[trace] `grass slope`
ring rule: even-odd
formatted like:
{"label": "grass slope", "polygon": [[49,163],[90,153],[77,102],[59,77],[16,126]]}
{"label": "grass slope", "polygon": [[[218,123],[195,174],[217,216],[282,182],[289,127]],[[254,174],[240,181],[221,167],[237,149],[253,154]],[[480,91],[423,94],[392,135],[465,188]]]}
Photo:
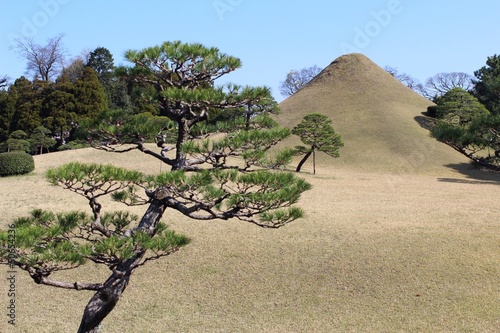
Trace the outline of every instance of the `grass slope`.
{"label": "grass slope", "polygon": [[[429,132],[418,124],[426,119],[423,114],[432,103],[405,86],[362,54],[349,54],[335,60],[304,88],[280,103],[281,114],[277,116],[279,123],[291,128],[298,124],[305,115],[314,112],[322,113],[332,119],[334,128],[341,136],[345,145],[340,151],[340,158],[326,161],[326,165],[345,166],[366,171],[388,171],[398,173],[440,171],[444,165],[468,162],[462,156],[443,144],[430,137]],[[296,137],[285,144],[301,144]]]}

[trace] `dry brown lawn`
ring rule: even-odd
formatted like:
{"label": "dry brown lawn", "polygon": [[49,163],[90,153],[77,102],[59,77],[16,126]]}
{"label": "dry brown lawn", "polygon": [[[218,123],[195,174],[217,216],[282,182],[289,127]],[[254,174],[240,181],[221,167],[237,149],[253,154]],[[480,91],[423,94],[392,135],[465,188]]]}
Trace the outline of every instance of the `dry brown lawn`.
{"label": "dry brown lawn", "polygon": [[[311,175],[311,164],[304,165],[302,175],[314,186],[299,201],[308,216],[278,230],[267,230],[237,221],[191,221],[172,211],[166,213],[165,220],[173,229],[192,237],[192,243],[181,251],[137,270],[117,307],[104,322],[104,332],[240,332],[245,333],[362,332],[491,333],[500,331],[500,176],[474,170],[460,154],[431,138],[427,130],[418,125],[429,102],[402,85],[364,56],[354,55],[338,59],[306,87],[280,104],[283,113],[277,117],[282,126],[294,127],[307,113],[319,112],[329,116],[345,143],[337,160],[320,155],[316,176]],[[36,169],[33,175],[0,179],[0,225],[4,227],[14,218],[38,207],[57,211],[87,209],[87,203],[81,198],[44,182],[43,175],[46,169],[74,160],[115,164],[152,173],[161,172],[162,166],[141,154],[115,155],[85,149],[36,157]],[[18,272],[17,330],[6,326],[6,317],[0,321],[0,332],[75,332],[85,306],[92,294],[37,285],[25,274]],[[107,271],[92,265],[73,272],[64,272],[55,277],[69,281],[101,282],[106,278]],[[123,209],[112,202],[106,209]],[[289,145],[300,143],[296,139],[283,143]],[[134,208],[139,215],[145,208]],[[4,302],[5,289],[0,302]]]}
{"label": "dry brown lawn", "polygon": [[[308,216],[278,230],[266,230],[237,221],[213,222],[190,221],[173,212],[167,212],[165,220],[172,228],[191,237],[193,243],[172,256],[159,260],[137,270],[117,307],[104,322],[104,332],[415,332],[500,332],[500,176],[474,171],[466,165],[444,166],[433,172],[374,172],[331,167],[329,159],[320,159],[317,176],[310,175],[310,165],[305,166],[303,175],[314,187],[301,198],[300,204]],[[71,209],[87,210],[86,202],[77,196],[47,184],[42,177],[46,169],[69,161],[108,162],[153,173],[160,171],[160,165],[138,153],[129,155],[112,155],[88,149],[35,157],[37,170],[31,175],[0,179],[1,226],[5,227],[13,218],[24,214],[37,207],[61,211]],[[5,315],[0,322],[0,332],[75,332],[91,292],[63,290],[37,285],[21,270],[17,275],[17,324],[15,329],[7,325]],[[101,282],[109,272],[91,265],[77,271],[58,274],[58,278],[73,281]],[[6,290],[2,282],[2,308],[5,309]]]}

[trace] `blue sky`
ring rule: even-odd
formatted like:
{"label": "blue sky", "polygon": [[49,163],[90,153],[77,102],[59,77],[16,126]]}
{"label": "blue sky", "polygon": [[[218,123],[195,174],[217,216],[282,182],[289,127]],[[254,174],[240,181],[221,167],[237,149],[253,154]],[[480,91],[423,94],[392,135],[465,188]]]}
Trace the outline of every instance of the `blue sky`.
{"label": "blue sky", "polygon": [[279,92],[279,84],[290,70],[313,66],[325,67],[342,54],[353,52],[363,53],[380,66],[391,66],[422,81],[440,72],[460,71],[471,74],[484,65],[487,57],[500,53],[500,1],[494,0],[371,0],[334,1],[330,0],[289,1],[282,0],[24,0],[0,0],[0,76],[7,75],[14,79],[24,74],[25,62],[9,47],[14,37],[31,37],[40,44],[60,33],[66,34],[63,41],[69,55],[73,57],[85,50],[92,50],[101,46],[111,50],[116,65],[125,64],[122,53],[128,49],[138,49],[159,44],[168,40],[180,40],[184,42],[200,42],[207,46],[217,46],[222,52],[241,58],[243,67],[219,82],[229,81],[245,85],[265,85],[272,88],[273,94],[279,102],[283,99]]}

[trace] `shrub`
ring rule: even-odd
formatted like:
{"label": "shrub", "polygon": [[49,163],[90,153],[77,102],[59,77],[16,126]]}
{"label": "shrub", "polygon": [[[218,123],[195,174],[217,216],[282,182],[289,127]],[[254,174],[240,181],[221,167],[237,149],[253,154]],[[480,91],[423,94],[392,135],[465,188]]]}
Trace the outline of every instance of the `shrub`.
{"label": "shrub", "polygon": [[35,167],[34,160],[32,156],[24,152],[18,151],[12,151],[14,152],[0,153],[0,177],[25,174],[29,173],[33,171]]}
{"label": "shrub", "polygon": [[67,143],[58,147],[57,150],[60,151],[73,150],[78,149],[85,148],[89,147],[89,145],[83,142],[75,141],[71,141]]}

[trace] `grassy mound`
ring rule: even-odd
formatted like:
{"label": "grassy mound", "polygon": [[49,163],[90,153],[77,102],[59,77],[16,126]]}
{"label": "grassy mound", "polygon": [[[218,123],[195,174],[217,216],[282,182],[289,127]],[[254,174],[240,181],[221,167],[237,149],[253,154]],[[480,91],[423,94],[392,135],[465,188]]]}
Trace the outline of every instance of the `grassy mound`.
{"label": "grassy mound", "polygon": [[[322,113],[332,119],[332,125],[337,133],[341,135],[345,145],[340,151],[340,159],[330,159],[325,156],[322,163],[326,166],[346,166],[359,170],[398,173],[420,173],[435,172],[450,164],[467,163],[466,159],[449,147],[430,137],[429,131],[420,125],[426,118],[424,114],[429,106],[433,103],[409,89],[365,56],[360,54],[349,54],[336,59],[305,87],[278,105],[282,111],[277,117],[278,122],[282,125],[290,128],[298,124],[305,115],[314,112]],[[291,146],[298,143],[298,137],[282,143]]]}

